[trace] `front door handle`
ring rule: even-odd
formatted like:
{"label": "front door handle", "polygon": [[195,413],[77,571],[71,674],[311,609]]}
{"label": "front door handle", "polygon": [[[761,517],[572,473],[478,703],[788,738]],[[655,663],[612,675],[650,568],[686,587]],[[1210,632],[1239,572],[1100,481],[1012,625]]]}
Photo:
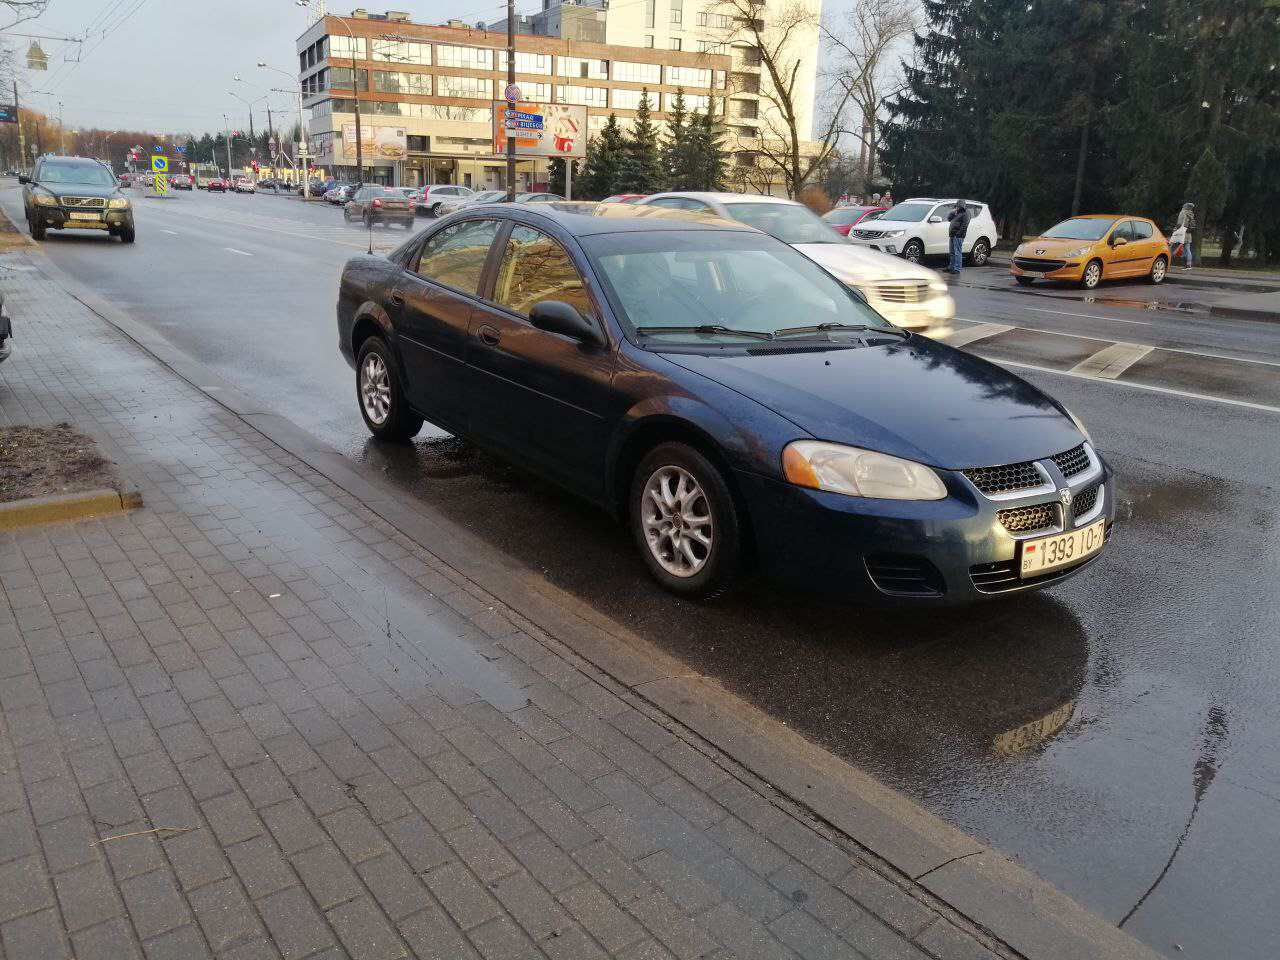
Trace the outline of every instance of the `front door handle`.
{"label": "front door handle", "polygon": [[402,292],[398,290],[392,290],[388,295],[387,299],[389,304],[395,307],[402,307],[405,303],[405,298]]}
{"label": "front door handle", "polygon": [[480,339],[486,344],[491,346],[495,346],[499,344],[501,339],[501,334],[497,329],[489,325],[482,325],[479,330]]}

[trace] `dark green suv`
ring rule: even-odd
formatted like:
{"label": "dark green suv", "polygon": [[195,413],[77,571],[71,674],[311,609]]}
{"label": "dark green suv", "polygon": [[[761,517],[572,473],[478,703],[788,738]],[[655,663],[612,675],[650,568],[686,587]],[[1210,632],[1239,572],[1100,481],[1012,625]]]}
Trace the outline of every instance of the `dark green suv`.
{"label": "dark green suv", "polygon": [[130,201],[119,188],[116,176],[104,163],[91,158],[56,156],[47,156],[38,160],[30,177],[22,176],[24,209],[32,239],[44,240],[48,229],[85,229],[104,230],[128,244],[135,241],[134,219]]}

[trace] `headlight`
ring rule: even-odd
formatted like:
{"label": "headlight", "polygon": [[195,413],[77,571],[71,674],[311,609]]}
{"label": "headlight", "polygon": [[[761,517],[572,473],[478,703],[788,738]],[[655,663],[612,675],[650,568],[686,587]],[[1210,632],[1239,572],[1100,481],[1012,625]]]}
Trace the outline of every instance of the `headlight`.
{"label": "headlight", "polygon": [[800,486],[853,496],[901,500],[936,500],[946,498],[946,488],[935,472],[922,464],[880,453],[828,442],[803,440],[790,443],[783,452],[783,471],[787,481]]}
{"label": "headlight", "polygon": [[1091,247],[1089,246],[1084,246],[1065,252],[1064,257],[1069,258],[1080,257],[1086,255],[1090,251]]}
{"label": "headlight", "polygon": [[1083,435],[1086,441],[1092,444],[1092,438],[1090,433],[1081,420],[1071,411],[1067,408],[1067,413],[1077,428]]}
{"label": "headlight", "polygon": [[109,200],[108,205],[109,208],[120,209],[130,208],[130,201],[126,198],[114,198]]}
{"label": "headlight", "polygon": [[894,231],[888,231],[883,233],[882,236],[884,238],[894,238],[899,237],[903,235],[905,231],[903,230],[898,230]]}
{"label": "headlight", "polygon": [[46,205],[48,206],[57,205],[57,199],[51,195],[43,194],[36,194],[34,197],[34,202],[38,205]]}
{"label": "headlight", "polygon": [[948,288],[946,284],[940,280],[931,280],[929,283],[929,289],[936,293],[943,293],[947,292]]}

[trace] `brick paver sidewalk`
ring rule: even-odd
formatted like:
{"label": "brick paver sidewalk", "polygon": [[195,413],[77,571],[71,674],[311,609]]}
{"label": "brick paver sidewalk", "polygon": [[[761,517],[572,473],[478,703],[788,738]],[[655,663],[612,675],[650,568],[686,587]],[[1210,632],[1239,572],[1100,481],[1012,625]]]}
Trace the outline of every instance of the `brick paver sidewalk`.
{"label": "brick paver sidewalk", "polygon": [[17,335],[13,357],[0,368],[0,423],[69,420],[101,438],[146,505],[131,515],[0,536],[0,953],[12,960],[308,957],[421,958],[758,957],[976,958],[992,956],[921,893],[803,816],[667,718],[658,715],[154,360],[49,280],[25,254],[0,258],[0,276]]}

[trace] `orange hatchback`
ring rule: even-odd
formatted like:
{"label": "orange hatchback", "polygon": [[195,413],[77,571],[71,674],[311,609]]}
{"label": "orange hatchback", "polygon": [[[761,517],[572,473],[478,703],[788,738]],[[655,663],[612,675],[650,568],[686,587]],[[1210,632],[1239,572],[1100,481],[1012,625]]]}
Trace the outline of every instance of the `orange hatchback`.
{"label": "orange hatchback", "polygon": [[1019,284],[1027,285],[1038,279],[1073,281],[1088,289],[1094,288],[1104,279],[1143,277],[1155,285],[1164,282],[1171,258],[1168,241],[1153,221],[1145,218],[1116,215],[1086,215],[1065,220],[1039,236],[1016,247],[1009,269]]}

